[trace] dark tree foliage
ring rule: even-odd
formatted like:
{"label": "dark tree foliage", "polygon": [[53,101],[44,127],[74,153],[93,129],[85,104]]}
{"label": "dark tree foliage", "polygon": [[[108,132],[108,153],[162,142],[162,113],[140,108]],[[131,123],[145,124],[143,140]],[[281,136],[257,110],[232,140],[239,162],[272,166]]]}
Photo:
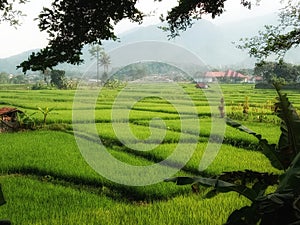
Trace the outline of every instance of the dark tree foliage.
{"label": "dark tree foliage", "polygon": [[289,83],[296,82],[298,77],[300,76],[300,67],[289,63],[284,62],[281,60],[278,62],[267,62],[263,61],[259,63],[256,64],[254,71],[255,74],[263,76],[264,80],[269,83],[271,83],[273,78],[282,78],[287,82]]}
{"label": "dark tree foliage", "polygon": [[[117,38],[114,32],[114,25],[124,19],[128,19],[134,22],[142,23],[143,18],[145,15],[137,9],[136,5],[139,0],[118,0],[114,1],[106,0],[52,0],[51,7],[43,9],[39,16],[39,29],[48,33],[49,37],[49,41],[48,45],[37,53],[32,53],[28,59],[19,65],[25,73],[29,70],[35,71],[38,70],[44,71],[48,68],[52,68],[60,63],[80,64],[82,61],[81,56],[83,46],[87,44],[101,44],[101,40],[107,40],[109,39],[116,40]],[[178,0],[178,5],[172,8],[163,19],[169,24],[165,29],[169,31],[170,39],[179,35],[180,31],[183,31],[192,26],[194,19],[199,19],[204,15],[209,15],[213,18],[222,14],[225,10],[225,4],[226,0]],[[13,12],[12,4],[6,0],[0,0],[0,12],[6,13]],[[236,2],[250,9],[252,4],[261,0],[241,0]],[[10,0],[12,2],[25,2],[28,0]],[[13,18],[7,18],[8,21],[13,21]],[[157,2],[163,0],[153,0]]]}
{"label": "dark tree foliage", "polygon": [[[114,1],[106,0],[54,0],[51,8],[44,8],[39,17],[40,22],[39,27],[41,31],[46,31],[49,35],[49,42],[48,46],[37,53],[32,53],[28,60],[19,65],[25,73],[28,70],[41,70],[43,71],[60,63],[66,62],[72,64],[78,64],[82,62],[81,55],[81,50],[85,44],[101,44],[101,40],[117,39],[115,34],[113,25],[126,18],[134,22],[142,22],[144,14],[136,8],[137,0],[118,0]],[[178,34],[180,30],[184,30],[192,25],[192,19],[199,18],[204,14],[211,14],[213,18],[221,14],[224,10],[224,4],[225,0],[182,0],[177,4],[179,5],[171,10],[166,18],[169,25],[170,36],[174,37]],[[240,0],[240,3],[247,7],[251,7],[251,1]]]}
{"label": "dark tree foliage", "polygon": [[23,4],[29,1],[27,0],[17,0],[19,1],[13,0],[0,0],[0,23],[4,21],[8,21],[9,22],[11,26],[15,26],[19,25],[19,18],[24,15],[22,13],[20,10],[15,9],[15,6],[16,2],[20,4]]}
{"label": "dark tree foliage", "polygon": [[50,74],[51,78],[51,84],[55,86],[60,89],[65,89],[67,85],[66,82],[65,71],[61,70],[52,70]]}
{"label": "dark tree foliage", "polygon": [[41,70],[43,71],[60,63],[66,62],[72,64],[78,64],[83,61],[80,57],[82,53],[81,50],[85,44],[101,44],[101,40],[106,40],[111,39],[116,40],[117,38],[115,34],[113,25],[126,18],[130,19],[131,21],[138,22],[142,21],[143,14],[135,7],[137,0],[118,0],[114,1],[106,0],[54,0],[51,8],[44,8],[39,17],[39,27],[41,31],[46,31],[49,35],[49,41],[48,46],[37,53],[32,53],[28,60],[23,62],[20,66],[25,73],[28,70]]}
{"label": "dark tree foliage", "polygon": [[[227,0],[179,0],[178,6],[174,7],[168,14],[165,19],[163,17],[160,19],[167,21],[168,26],[163,29],[170,32],[169,37],[173,38],[179,35],[180,31],[184,31],[188,28],[192,27],[194,19],[200,19],[204,15],[210,14],[212,18],[219,16],[226,10],[224,4]],[[253,1],[240,0],[240,4],[250,9]],[[163,0],[158,0],[161,1]],[[257,2],[259,1],[254,1]]]}

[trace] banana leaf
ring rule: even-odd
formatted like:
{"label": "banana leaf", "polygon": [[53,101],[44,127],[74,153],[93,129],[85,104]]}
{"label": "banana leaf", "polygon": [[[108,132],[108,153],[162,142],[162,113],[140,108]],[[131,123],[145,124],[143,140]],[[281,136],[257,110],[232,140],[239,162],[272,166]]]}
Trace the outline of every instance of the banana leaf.
{"label": "banana leaf", "polygon": [[274,144],[269,144],[267,140],[262,138],[262,135],[257,133],[254,131],[239,123],[228,118],[226,120],[227,125],[228,125],[241,131],[247,133],[256,137],[259,141],[259,145],[261,146],[263,154],[269,159],[273,167],[278,168],[276,169],[284,170],[284,166],[281,159],[280,158],[279,152],[276,149],[276,145]]}
{"label": "banana leaf", "polygon": [[[165,179],[165,182],[173,182],[179,185],[195,184],[195,183],[208,187],[212,187],[218,192],[224,193],[232,191],[234,191],[247,198],[252,201],[254,201],[258,196],[258,195],[254,189],[249,188],[244,185],[239,185],[220,180],[218,178],[214,178],[194,177],[175,177],[173,178]],[[215,196],[211,193],[210,192],[208,196],[205,197],[211,196]]]}
{"label": "banana leaf", "polygon": [[282,121],[280,129],[281,129],[281,133],[278,144],[278,150],[282,158],[285,162],[284,163],[285,168],[289,168],[288,167],[292,161],[300,151],[300,118],[295,109],[288,99],[286,94],[282,94],[280,88],[279,84],[273,83],[278,95],[277,100],[278,100],[275,104],[275,111],[277,115]]}

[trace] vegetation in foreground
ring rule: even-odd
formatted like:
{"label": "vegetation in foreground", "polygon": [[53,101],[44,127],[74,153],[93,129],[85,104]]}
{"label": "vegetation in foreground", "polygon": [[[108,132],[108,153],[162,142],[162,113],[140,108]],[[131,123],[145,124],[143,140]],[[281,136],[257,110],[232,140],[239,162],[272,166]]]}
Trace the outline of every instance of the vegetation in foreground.
{"label": "vegetation in foreground", "polygon": [[[281,134],[278,141],[278,145],[271,144],[259,134],[240,124],[229,119],[228,122],[229,125],[256,137],[259,141],[260,150],[270,161],[273,167],[284,171],[283,175],[277,176],[266,172],[262,173],[254,172],[250,170],[233,172],[222,174],[216,178],[198,177],[178,177],[165,179],[174,182],[178,185],[192,184],[193,189],[200,186],[206,186],[214,188],[206,194],[206,198],[211,198],[219,193],[236,192],[249,199],[252,203],[234,211],[228,218],[226,225],[242,224],[249,225],[263,224],[286,225],[293,225],[298,224],[300,220],[299,211],[299,180],[300,140],[299,135],[300,129],[300,118],[296,111],[288,99],[286,94],[282,94],[280,88],[281,84],[275,81],[274,86],[278,94],[277,101],[274,105],[276,115],[282,120],[280,126]],[[267,187],[279,184],[274,192],[266,193]],[[244,111],[249,108],[244,105]]]}
{"label": "vegetation in foreground", "polygon": [[[0,218],[8,218],[15,224],[153,224],[223,224],[231,212],[251,202],[245,198],[233,193],[227,193],[212,199],[202,199],[207,193],[207,189],[198,189],[197,194],[191,192],[189,187],[180,187],[164,182],[144,187],[129,187],[116,184],[105,179],[92,170],[82,158],[78,149],[71,130],[64,127],[71,127],[72,119],[72,103],[74,91],[69,90],[59,91],[55,90],[21,91],[0,91],[2,106],[15,105],[28,112],[35,112],[37,106],[55,108],[48,116],[46,125],[43,129],[28,132],[10,133],[1,133],[1,139],[5,140],[1,150],[0,181],[7,203],[0,207]],[[165,139],[160,146],[148,152],[141,152],[133,151],[119,143],[111,127],[110,109],[119,91],[106,88],[99,97],[96,109],[96,121],[100,137],[104,142],[111,154],[118,159],[134,165],[148,165],[159,161],[172,152],[178,141],[180,130],[179,118],[171,105],[161,99],[153,98],[145,98],[136,104],[130,115],[130,125],[137,136],[147,134],[149,130],[149,121],[154,117],[160,116],[165,122],[168,129]],[[213,176],[225,171],[232,171],[250,169],[255,171],[282,174],[279,170],[273,168],[267,158],[257,150],[258,142],[255,138],[243,133],[236,133],[234,128],[228,127],[225,134],[225,141],[217,157],[204,173]],[[207,113],[207,102],[203,93],[189,84],[183,84],[183,88],[187,91],[192,98],[197,108],[200,120],[200,134],[198,146],[194,155],[178,176],[204,175],[198,171],[199,162],[209,139],[211,120]],[[233,103],[237,105],[244,102],[245,96],[249,96],[251,106],[262,104],[267,100],[272,100],[275,96],[275,91],[267,90],[262,95],[250,85],[245,85],[242,90],[240,85],[224,85],[222,88],[228,112]],[[279,125],[244,120],[248,127],[258,130],[264,137],[269,138],[271,143],[275,143],[280,134]],[[132,92],[122,101],[125,106],[131,98],[135,98],[136,93]],[[289,91],[291,101],[296,100],[298,95],[297,91]],[[157,90],[153,87],[148,86],[145,95]],[[36,113],[36,118],[43,122],[43,113]],[[159,131],[161,125],[154,122],[150,124]],[[193,124],[188,118],[184,118],[185,122]],[[240,91],[240,95],[231,95]],[[94,144],[86,140],[87,144]]]}

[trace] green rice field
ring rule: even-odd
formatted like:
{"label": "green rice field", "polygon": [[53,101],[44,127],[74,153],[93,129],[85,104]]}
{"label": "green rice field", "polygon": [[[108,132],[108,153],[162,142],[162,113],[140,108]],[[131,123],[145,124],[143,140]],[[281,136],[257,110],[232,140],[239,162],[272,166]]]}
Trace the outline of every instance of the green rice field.
{"label": "green rice field", "polygon": [[[196,89],[193,84],[183,83],[176,87],[165,84],[141,84],[137,87],[131,86],[125,90],[104,88],[100,90],[83,87],[79,90],[33,90],[20,86],[0,86],[0,107],[16,107],[32,117],[36,123],[36,129],[7,133],[0,133],[1,146],[0,151],[0,182],[7,203],[0,207],[0,219],[8,219],[17,225],[70,225],[127,224],[183,225],[187,224],[216,225],[224,223],[232,211],[250,203],[247,199],[235,193],[220,194],[210,199],[202,199],[208,190],[204,188],[197,193],[193,192],[190,186],[179,186],[162,181],[147,185],[127,185],[113,181],[95,171],[84,158],[78,142],[90,149],[97,149],[101,143],[109,154],[119,161],[137,167],[147,167],[158,163],[172,155],[179,143],[181,147],[178,155],[184,157],[186,152],[194,148],[191,156],[179,171],[172,175],[195,176],[199,175],[212,176],[217,175],[225,171],[250,170],[280,174],[281,172],[273,168],[268,160],[258,149],[258,141],[253,137],[225,125],[217,110],[222,96],[225,101],[227,114],[234,117],[248,127],[259,133],[271,143],[277,143],[280,132],[278,120],[271,109],[276,97],[275,90],[264,90],[254,89],[254,85],[236,84],[221,84],[221,95],[213,85],[207,90]],[[212,125],[217,126],[217,135],[222,136],[222,145],[216,145],[218,153],[204,171],[199,171],[199,164],[209,146],[215,146],[208,140],[212,140]],[[300,111],[300,90],[285,91],[296,109]],[[42,125],[43,115],[36,108],[54,108],[47,117],[46,126]],[[248,118],[243,118],[242,106],[248,97],[249,111]],[[143,177],[125,178],[136,184],[143,181]],[[167,167],[171,167],[179,163],[173,158],[168,161]],[[111,166],[106,160],[103,164]]]}

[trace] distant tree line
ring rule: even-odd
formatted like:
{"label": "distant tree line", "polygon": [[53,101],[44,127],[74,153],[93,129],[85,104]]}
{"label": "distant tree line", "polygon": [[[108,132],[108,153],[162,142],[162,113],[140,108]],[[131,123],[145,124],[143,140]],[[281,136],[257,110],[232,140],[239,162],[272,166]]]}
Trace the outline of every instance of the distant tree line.
{"label": "distant tree line", "polygon": [[[41,74],[42,76],[39,80],[35,80],[35,84],[31,88],[36,90],[40,89],[47,89],[51,88],[64,89],[76,89],[78,82],[76,79],[68,78],[64,70],[52,70],[50,71],[48,70]],[[23,74],[19,75],[12,75],[5,72],[0,72],[0,84],[28,84],[33,82],[31,80],[29,83],[29,78]]]}
{"label": "distant tree line", "polygon": [[283,81],[287,83],[300,83],[300,65],[296,65],[289,63],[283,62],[285,61],[280,60],[279,62],[266,62],[264,61],[260,63],[257,63],[254,69],[254,74],[262,76],[265,83],[269,83],[271,84],[273,79],[275,78],[279,78]]}
{"label": "distant tree line", "polygon": [[162,75],[174,80],[174,81],[187,80],[187,78],[183,71],[180,70],[182,69],[176,68],[176,67],[166,63],[158,62],[153,62],[155,61],[151,62],[140,62],[128,65],[124,67],[120,70],[115,73],[114,78],[116,78],[122,80],[130,81],[140,79],[150,75]]}
{"label": "distant tree line", "polygon": [[[47,89],[55,87],[55,88],[60,89],[76,89],[78,84],[78,81],[66,77],[65,72],[64,70],[54,70],[48,71],[48,70],[43,73],[43,82],[37,82],[37,83],[33,85],[32,89],[36,90],[41,89]],[[50,77],[50,81],[49,83],[49,79]]]}
{"label": "distant tree line", "polygon": [[0,84],[23,84],[28,82],[25,76],[23,75],[16,75],[11,77],[11,75],[5,72],[1,72],[0,75]]}

